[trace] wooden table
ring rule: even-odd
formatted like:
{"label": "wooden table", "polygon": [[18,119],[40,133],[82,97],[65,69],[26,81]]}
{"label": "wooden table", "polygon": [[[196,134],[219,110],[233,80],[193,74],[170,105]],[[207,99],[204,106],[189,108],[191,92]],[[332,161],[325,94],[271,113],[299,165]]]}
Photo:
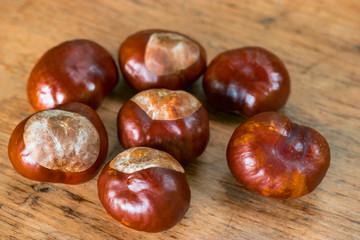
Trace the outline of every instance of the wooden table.
{"label": "wooden table", "polygon": [[[0,239],[269,239],[360,239],[360,233],[360,70],[360,2],[351,0],[335,1],[210,1],[206,0],[188,1],[148,1],[144,0],[124,1],[107,0],[85,1],[51,1],[1,0],[0,5],[0,154]],[[87,38],[102,44],[116,57],[120,43],[129,35],[139,30],[149,28],[162,28],[180,31],[193,37],[203,44],[208,54],[208,62],[217,54],[225,50],[250,45],[262,46],[276,53],[285,63],[291,75],[292,91],[288,103],[281,111],[297,122],[315,128],[325,136],[331,147],[331,165],[324,180],[313,193],[296,200],[276,200],[254,194],[237,183],[228,170],[225,154],[227,143],[233,131],[245,119],[216,110],[207,103],[199,81],[188,89],[202,101],[210,112],[211,139],[204,154],[185,168],[192,193],[191,206],[184,219],[171,230],[157,234],[147,234],[127,229],[107,215],[97,197],[96,178],[84,184],[71,186],[30,181],[17,174],[10,164],[7,153],[7,143],[14,128],[20,121],[33,111],[28,103],[26,95],[26,84],[29,73],[40,56],[48,49],[66,40],[77,38]],[[120,85],[103,103],[98,112],[106,125],[110,141],[108,161],[123,150],[116,137],[116,115],[123,103],[135,93],[121,80]]]}

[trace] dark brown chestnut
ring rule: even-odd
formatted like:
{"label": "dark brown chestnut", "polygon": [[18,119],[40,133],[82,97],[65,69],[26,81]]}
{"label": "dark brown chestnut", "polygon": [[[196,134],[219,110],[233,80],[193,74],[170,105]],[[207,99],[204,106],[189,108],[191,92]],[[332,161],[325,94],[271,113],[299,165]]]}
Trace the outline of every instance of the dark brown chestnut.
{"label": "dark brown chestnut", "polygon": [[260,193],[265,196],[283,199],[289,199],[298,198],[313,191],[320,183],[324,177],[330,164],[330,151],[329,146],[325,138],[314,129],[294,123],[287,117],[279,113],[273,112],[264,112],[256,115],[250,118],[238,127],[233,134],[229,142],[227,150],[227,159],[229,168],[236,179],[247,188]]}
{"label": "dark brown chestnut", "polygon": [[135,147],[127,150],[121,153],[106,165],[99,176],[98,181],[98,193],[101,203],[109,214],[115,219],[130,228],[141,231],[152,232],[158,232],[166,230],[176,225],[183,218],[189,207],[190,201],[190,190],[182,166],[171,156],[165,152],[145,147]]}
{"label": "dark brown chestnut", "polygon": [[88,105],[94,109],[98,108],[106,95],[112,91],[118,82],[118,74],[116,65],[112,57],[106,49],[94,42],[87,40],[71,40],[63,43],[49,50],[41,57],[32,70],[27,85],[27,95],[30,103],[36,111],[53,108],[61,104],[71,102],[80,102]]}
{"label": "dark brown chestnut", "polygon": [[187,36],[178,32],[156,29],[152,29],[138,32],[128,37],[121,45],[119,51],[119,64],[127,83],[137,91],[140,91],[152,88],[165,88],[175,90],[183,89],[184,88],[198,79],[205,69],[206,65],[206,53],[203,47],[198,42]]}
{"label": "dark brown chestnut", "polygon": [[154,148],[168,152],[170,154],[182,164],[187,163],[199,156],[205,149],[209,139],[209,122],[207,110],[203,106],[193,95],[181,90],[174,91],[165,89],[151,89],[140,92],[123,105],[119,112],[117,120],[118,130],[118,135],[120,142],[125,148],[129,148],[139,146],[145,146]]}
{"label": "dark brown chestnut", "polygon": [[17,125],[12,134],[8,146],[8,152],[10,160],[16,171],[23,176],[30,179],[38,181],[62,183],[69,184],[78,184],[89,180],[94,177],[99,170],[106,158],[108,147],[108,137],[104,126],[100,118],[94,110],[88,106],[80,103],[67,103],[50,110],[45,110],[31,115],[26,118]]}
{"label": "dark brown chestnut", "polygon": [[208,100],[212,105],[225,111],[231,111],[240,113],[248,117],[261,112],[279,110],[286,102],[290,92],[290,78],[287,69],[281,60],[274,54],[260,47],[243,47],[245,48],[236,49],[224,52],[220,54],[212,60],[205,73],[203,79],[203,87]]}

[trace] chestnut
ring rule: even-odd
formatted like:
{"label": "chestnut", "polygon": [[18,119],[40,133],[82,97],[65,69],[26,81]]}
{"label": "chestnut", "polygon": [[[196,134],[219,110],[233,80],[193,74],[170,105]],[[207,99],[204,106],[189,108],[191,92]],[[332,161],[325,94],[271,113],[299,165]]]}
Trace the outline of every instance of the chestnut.
{"label": "chestnut", "polygon": [[324,177],[330,164],[330,151],[329,146],[325,138],[314,129],[294,123],[287,117],[279,113],[273,112],[264,112],[251,117],[237,128],[230,139],[227,149],[227,160],[229,168],[236,179],[247,188],[256,191],[263,195],[281,199],[289,199],[298,198],[313,191],[320,183]]}
{"label": "chestnut", "polygon": [[200,43],[185,35],[177,32],[157,29],[151,29],[138,32],[128,37],[121,45],[119,51],[119,64],[126,81],[133,88],[137,91],[140,91],[152,88],[165,88],[175,90],[183,89],[198,79],[205,69],[206,65],[206,52]]}
{"label": "chestnut", "polygon": [[113,90],[118,81],[118,74],[116,65],[112,57],[108,51],[98,44],[92,41],[79,39],[65,42],[49,50],[41,57],[32,70],[27,83],[27,95],[30,103],[36,111],[54,108],[58,105],[70,102],[80,102],[86,104],[95,109],[99,107],[105,96]]}
{"label": "chestnut", "polygon": [[225,111],[237,112],[249,117],[261,112],[279,110],[286,102],[290,92],[290,78],[287,69],[281,60],[274,54],[260,47],[243,47],[245,48],[236,49],[224,52],[215,57],[210,64],[204,74],[203,81],[203,88],[209,103],[216,107]]}
{"label": "chestnut", "polygon": [[80,103],[67,103],[58,106],[54,109],[38,112],[29,116],[19,123],[13,131],[8,146],[8,154],[11,162],[16,171],[23,176],[29,179],[39,181],[72,184],[78,184],[88,181],[96,175],[106,158],[108,147],[108,137],[104,126],[100,118],[94,110],[88,106]]}
{"label": "chestnut", "polygon": [[181,90],[174,91],[166,89],[150,89],[138,93],[123,105],[118,114],[117,121],[119,142],[126,148],[140,146],[145,146],[154,148],[165,151],[172,155],[177,160],[182,164],[186,164],[197,157],[204,151],[209,140],[209,121],[207,111],[203,105],[191,94]]}
{"label": "chestnut", "polygon": [[171,156],[165,152],[146,147],[135,147],[122,152],[106,165],[100,174],[98,180],[98,193],[101,203],[109,214],[115,219],[130,228],[141,231],[152,232],[158,232],[166,230],[174,226],[183,218],[189,207],[190,201],[190,190],[182,166]]}

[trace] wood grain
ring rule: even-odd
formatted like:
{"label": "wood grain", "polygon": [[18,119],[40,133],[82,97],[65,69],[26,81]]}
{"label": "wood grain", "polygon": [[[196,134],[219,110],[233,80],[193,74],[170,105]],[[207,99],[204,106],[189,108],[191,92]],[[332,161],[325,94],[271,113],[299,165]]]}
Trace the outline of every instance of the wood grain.
{"label": "wood grain", "polygon": [[[124,1],[107,0],[81,1],[50,1],[2,0],[0,4],[0,155],[0,239],[360,239],[360,106],[360,2],[351,0],[307,1],[209,1],[205,0],[191,1],[148,1],[144,0]],[[102,44],[116,57],[119,45],[130,34],[146,28],[163,28],[182,32],[193,37],[203,44],[208,54],[208,61],[221,51],[248,45],[258,45],[276,53],[285,63],[290,73],[292,82],[290,99],[281,111],[297,122],[313,127],[323,134],[330,144],[332,159],[326,178],[314,192],[300,199],[283,201],[262,197],[247,190],[237,183],[228,170],[225,155],[227,143],[233,131],[244,119],[238,116],[218,111],[207,104],[199,81],[187,89],[201,100],[210,112],[211,138],[205,153],[185,168],[192,193],[191,207],[183,220],[176,226],[168,231],[157,234],[147,234],[127,229],[108,216],[98,200],[96,186],[96,178],[84,184],[73,186],[36,182],[25,179],[14,171],[7,156],[7,143],[14,128],[20,121],[33,111],[27,101],[25,88],[28,75],[39,57],[48,49],[63,41],[76,38],[87,38]],[[116,114],[124,102],[135,93],[121,80],[120,85],[103,103],[98,112],[106,125],[110,141],[108,161],[124,149],[118,143],[116,133]]]}

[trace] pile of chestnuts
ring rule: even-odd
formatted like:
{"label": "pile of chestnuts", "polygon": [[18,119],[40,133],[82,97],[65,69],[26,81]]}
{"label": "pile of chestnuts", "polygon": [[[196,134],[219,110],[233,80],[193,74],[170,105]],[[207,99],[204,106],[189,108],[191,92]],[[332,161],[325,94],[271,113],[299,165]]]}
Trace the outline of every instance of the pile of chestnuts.
{"label": "pile of chestnuts", "polygon": [[229,142],[226,153],[228,166],[236,179],[247,188],[266,196],[283,199],[298,198],[313,191],[323,179],[330,164],[330,152],[328,142],[315,130],[295,123],[285,116],[277,112],[286,102],[290,93],[290,77],[284,64],[276,55],[260,47],[245,47],[224,52],[216,56],[207,67],[205,48],[192,38],[177,32],[154,29],[138,32],[128,37],[120,46],[118,59],[120,68],[127,83],[138,92],[120,108],[117,118],[118,138],[125,150],[104,166],[108,149],[108,135],[100,117],[95,110],[100,106],[103,100],[117,85],[119,74],[115,63],[109,52],[97,43],[87,40],[67,41],[47,51],[34,66],[27,83],[27,95],[30,103],[37,112],[27,117],[17,125],[11,136],[8,147],[9,158],[16,171],[23,176],[33,180],[69,184],[78,184],[90,180],[103,168],[98,178],[98,195],[103,206],[112,217],[129,228],[149,232],[160,232],[173,227],[185,216],[190,204],[190,189],[182,166],[195,159],[203,153],[208,143],[210,133],[208,112],[201,102],[188,92],[181,90],[198,80],[203,73],[202,86],[209,103],[219,109],[244,115],[249,118],[236,129]]}

